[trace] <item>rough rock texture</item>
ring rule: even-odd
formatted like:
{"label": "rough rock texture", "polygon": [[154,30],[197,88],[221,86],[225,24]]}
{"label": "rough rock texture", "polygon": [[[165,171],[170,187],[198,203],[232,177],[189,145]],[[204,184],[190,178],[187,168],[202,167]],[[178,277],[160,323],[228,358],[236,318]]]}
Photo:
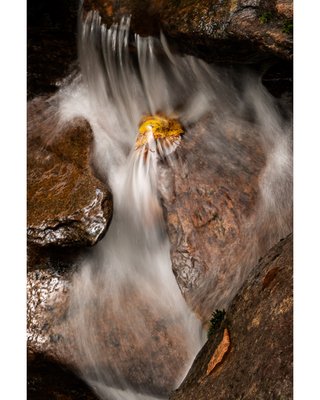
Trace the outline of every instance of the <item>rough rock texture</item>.
{"label": "rough rock texture", "polygon": [[[248,122],[229,118],[227,124],[221,109],[221,120],[217,114],[212,126],[205,118],[193,126],[183,138],[176,152],[178,162],[174,168],[164,172],[165,184],[161,189],[168,233],[171,245],[171,257],[173,270],[180,288],[190,306],[206,322],[214,308],[225,308],[236,294],[250,270],[263,255],[279,240],[292,231],[292,210],[290,202],[290,182],[283,182],[282,186],[289,184],[287,191],[276,200],[279,208],[274,210],[269,200],[261,195],[261,181],[266,169],[266,155],[260,139],[258,127]],[[272,176],[265,175],[266,180],[271,182]],[[281,201],[286,202],[281,210]]]}
{"label": "rough rock texture", "polygon": [[49,357],[52,352],[52,349],[59,340],[59,335],[55,335],[52,331],[53,327],[58,324],[61,319],[65,318],[68,306],[70,286],[70,272],[58,271],[52,268],[45,268],[35,268],[27,273],[27,329],[28,351],[28,356],[32,357],[37,354],[44,354]]}
{"label": "rough rock texture", "polygon": [[[249,400],[284,399],[288,400],[293,398],[292,382],[293,378],[293,285],[292,234],[270,250],[266,256],[262,259],[232,303],[221,326],[207,342],[198,355],[186,378],[179,388],[170,396],[170,400],[226,400]],[[210,374],[206,375],[208,363],[222,339],[225,327],[229,331],[231,345],[221,362],[216,366]]]}
{"label": "rough rock texture", "polygon": [[288,60],[292,59],[292,1],[284,0],[277,0],[277,2],[270,0],[221,0],[217,1],[209,0],[200,1],[194,0],[126,0],[119,2],[115,0],[84,0],[84,10],[97,9],[105,22],[109,25],[113,22],[119,21],[120,17],[125,14],[132,14],[132,27],[135,32],[145,35],[158,33],[160,29],[179,46],[181,51],[203,57],[208,61],[251,62],[272,55]]}
{"label": "rough rock texture", "polygon": [[107,187],[95,177],[90,166],[90,147],[92,139],[91,128],[85,120],[77,119],[65,125],[59,126],[56,106],[47,99],[40,97],[28,103],[28,212],[27,216],[28,232],[28,241],[39,246],[56,245],[64,246],[73,245],[93,245],[100,239],[106,230],[112,214],[112,202],[111,195]]}

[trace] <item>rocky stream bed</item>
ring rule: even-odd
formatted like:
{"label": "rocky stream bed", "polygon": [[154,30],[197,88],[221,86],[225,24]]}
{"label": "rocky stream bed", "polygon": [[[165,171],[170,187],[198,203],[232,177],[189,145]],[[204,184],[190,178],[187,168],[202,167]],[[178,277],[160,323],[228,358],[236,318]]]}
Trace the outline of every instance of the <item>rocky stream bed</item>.
{"label": "rocky stream bed", "polygon": [[[207,128],[207,120],[203,118],[191,126],[192,140],[183,140],[177,152],[182,167],[177,171],[164,166],[163,177],[170,176],[170,190],[159,189],[171,248],[172,268],[178,284],[187,302],[207,328],[215,308],[226,309],[226,316],[199,353],[182,385],[169,398],[173,400],[212,399],[227,400],[250,399],[255,400],[292,399],[292,343],[293,337],[292,314],[292,207],[287,207],[280,219],[273,214],[261,217],[260,208],[259,183],[267,162],[259,136],[249,120],[244,133],[239,131],[239,127],[230,121],[226,139],[221,137],[221,146],[228,149],[223,159],[217,152],[205,159],[201,156],[207,149],[202,137]],[[68,74],[78,70],[76,40],[77,1],[42,2],[34,0],[28,3],[28,227],[27,306],[28,398],[57,400],[96,399],[96,395],[76,376],[68,349],[72,344],[72,337],[63,327],[67,311],[71,279],[81,260],[107,233],[113,213],[112,193],[91,164],[93,136],[89,122],[80,117],[65,125],[57,123],[55,94]],[[144,35],[157,35],[162,31],[176,52],[190,54],[220,65],[245,65],[261,73],[262,81],[269,92],[288,108],[292,99],[292,32],[293,6],[291,0],[221,0],[217,1],[171,0],[132,0],[116,1],[84,0],[84,11],[97,9],[108,26],[126,13],[132,14],[131,31]],[[219,362],[208,374],[208,365],[222,342],[227,329],[230,344]],[[148,371],[134,371],[128,367],[129,380],[148,380]],[[244,270],[247,276],[243,285],[230,288],[230,281]],[[112,336],[111,321],[104,321],[103,331]],[[126,338],[116,337],[117,345],[126,349]],[[159,347],[165,331],[159,330]],[[160,371],[166,380],[165,363]],[[176,363],[184,356],[176,352]],[[177,329],[176,343],[178,347],[180,333]],[[155,329],[151,315],[150,330]],[[230,305],[224,300],[233,297]],[[216,279],[208,285],[210,276]],[[125,359],[119,363],[131,363]]]}

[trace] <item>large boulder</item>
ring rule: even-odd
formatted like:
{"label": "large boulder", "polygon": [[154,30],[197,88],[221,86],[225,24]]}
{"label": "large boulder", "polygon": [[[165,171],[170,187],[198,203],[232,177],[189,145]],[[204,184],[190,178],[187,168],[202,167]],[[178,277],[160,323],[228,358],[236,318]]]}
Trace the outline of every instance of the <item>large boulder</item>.
{"label": "large boulder", "polygon": [[[231,114],[227,120],[221,109],[221,118],[218,112],[213,119],[202,119],[192,126],[184,137],[176,151],[177,161],[173,168],[164,170],[160,183],[167,228],[171,246],[172,267],[179,286],[191,308],[206,322],[210,315],[212,309],[227,307],[260,257],[282,238],[292,232],[291,177],[290,164],[280,179],[280,190],[271,173],[276,169],[270,167],[272,161],[262,143],[262,138],[259,134],[260,127],[243,120],[232,120]],[[263,181],[266,183],[270,192],[264,194]]]}
{"label": "large boulder", "polygon": [[28,103],[28,212],[27,216],[28,234],[28,242],[40,246],[56,245],[63,246],[94,245],[104,234],[112,215],[112,197],[108,187],[95,177],[90,164],[90,153],[92,138],[92,133],[89,125],[84,119],[77,119],[62,125],[57,118],[57,106],[47,98],[39,97]]}
{"label": "large boulder", "polygon": [[[292,234],[272,248],[256,267],[230,306],[222,323],[212,334],[196,358],[186,378],[179,388],[170,396],[170,400],[212,400],[235,400],[240,399],[251,400],[280,399],[293,399],[292,381],[293,377],[293,263]],[[226,340],[226,330],[230,340]],[[218,358],[217,348],[221,353]],[[215,361],[220,361],[214,367]]]}
{"label": "large boulder", "polygon": [[220,1],[206,0],[202,1],[190,0],[126,0],[119,2],[115,0],[84,0],[84,11],[95,9],[99,11],[103,21],[109,25],[120,20],[121,16],[128,14],[132,14],[132,28],[134,32],[144,35],[156,35],[161,30],[184,52],[205,58],[207,61],[242,62],[253,62],[271,55],[288,60],[292,60],[292,26],[293,14],[292,1],[286,0],[271,1],[267,0],[234,0]]}

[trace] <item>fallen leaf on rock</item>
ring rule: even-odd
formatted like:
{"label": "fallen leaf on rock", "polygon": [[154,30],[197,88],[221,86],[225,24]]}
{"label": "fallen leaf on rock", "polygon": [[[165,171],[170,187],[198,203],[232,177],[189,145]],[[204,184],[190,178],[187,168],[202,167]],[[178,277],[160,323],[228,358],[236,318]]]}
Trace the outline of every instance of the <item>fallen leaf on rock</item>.
{"label": "fallen leaf on rock", "polygon": [[225,327],[222,340],[216,349],[208,364],[206,375],[207,376],[211,373],[216,366],[218,364],[221,362],[224,356],[228,350],[230,345],[230,338],[228,330]]}

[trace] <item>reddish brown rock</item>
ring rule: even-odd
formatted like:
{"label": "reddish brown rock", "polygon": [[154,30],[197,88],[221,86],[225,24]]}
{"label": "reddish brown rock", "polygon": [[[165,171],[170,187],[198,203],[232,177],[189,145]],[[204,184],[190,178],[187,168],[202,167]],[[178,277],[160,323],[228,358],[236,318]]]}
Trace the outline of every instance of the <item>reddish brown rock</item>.
{"label": "reddish brown rock", "polygon": [[103,235],[106,230],[112,214],[112,199],[108,188],[94,176],[90,163],[90,150],[92,139],[92,133],[89,125],[84,119],[76,119],[64,125],[58,123],[57,108],[53,102],[45,98],[36,98],[28,104],[28,212],[27,216],[28,232],[28,241],[39,246],[56,245],[64,246],[75,245],[94,245]]}
{"label": "reddish brown rock", "polygon": [[251,62],[272,55],[288,60],[292,60],[292,33],[288,27],[292,20],[292,0],[278,0],[277,2],[265,0],[237,0],[217,1],[207,0],[203,1],[189,0],[174,1],[170,0],[125,0],[120,2],[113,0],[106,1],[98,0],[84,0],[84,10],[97,9],[105,22],[109,25],[113,22],[119,21],[120,17],[125,14],[132,14],[132,27],[135,32],[144,35],[157,34],[160,29],[179,46],[180,50],[203,57],[208,61],[216,61]]}
{"label": "reddish brown rock", "polygon": [[[183,345],[185,338],[185,332],[178,315],[160,319],[157,312],[149,303],[147,298],[136,290],[129,287],[123,288],[123,295],[119,295],[120,311],[114,312],[111,306],[113,300],[111,294],[99,292],[99,282],[95,287],[97,295],[85,304],[84,312],[80,314],[77,307],[69,308],[72,273],[70,268],[66,271],[57,271],[52,268],[37,267],[27,273],[27,307],[28,359],[31,366],[34,360],[41,359],[47,363],[73,370],[80,368],[83,373],[95,380],[100,372],[104,376],[103,383],[116,387],[122,385],[122,378],[135,389],[147,393],[166,394],[175,387],[175,383],[189,355]],[[138,326],[134,324],[135,319],[143,318],[144,324]],[[81,320],[85,321],[85,331],[80,334]],[[94,353],[93,360],[85,355],[93,349]],[[60,389],[52,385],[50,389],[54,392]],[[120,370],[121,379],[117,376]],[[133,322],[128,324],[128,319]]]}
{"label": "reddish brown rock", "polygon": [[277,11],[279,14],[284,16],[287,18],[292,20],[293,16],[293,4],[292,0],[277,0],[276,3],[275,7]]}
{"label": "reddish brown rock", "polygon": [[[168,233],[171,245],[171,253],[172,267],[180,288],[190,306],[206,323],[213,309],[227,307],[258,260],[278,241],[292,231],[292,208],[290,202],[290,181],[287,190],[276,201],[280,208],[274,209],[262,195],[261,188],[261,179],[266,170],[266,156],[257,127],[242,120],[240,124],[231,121],[225,122],[223,118],[216,117],[216,122],[212,127],[205,118],[193,126],[184,137],[175,154],[179,161],[165,176],[171,178],[171,189],[162,191]],[[290,170],[285,182],[290,179]],[[266,181],[274,179],[270,175]]]}
{"label": "reddish brown rock", "polygon": [[[237,400],[293,399],[293,289],[292,234],[270,250],[253,271],[227,311],[225,320],[201,350],[182,385],[170,396],[170,400],[226,400]],[[208,376],[207,367],[213,354],[221,342],[226,327],[230,335],[230,346],[222,360]]]}

